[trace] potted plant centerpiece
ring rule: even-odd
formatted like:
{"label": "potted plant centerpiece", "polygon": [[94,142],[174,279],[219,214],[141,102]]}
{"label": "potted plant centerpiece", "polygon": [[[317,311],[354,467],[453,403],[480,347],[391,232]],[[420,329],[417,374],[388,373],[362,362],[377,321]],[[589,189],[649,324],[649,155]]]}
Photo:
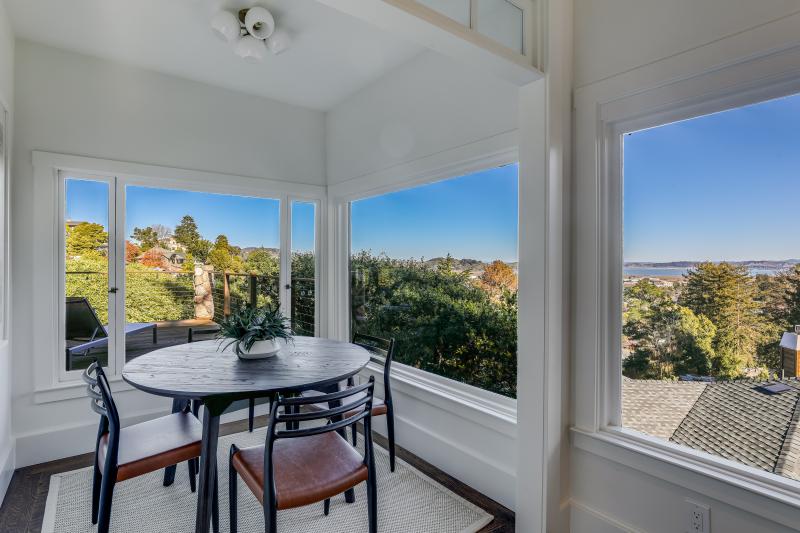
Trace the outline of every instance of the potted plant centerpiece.
{"label": "potted plant centerpiece", "polygon": [[261,359],[273,356],[281,349],[282,345],[292,340],[293,336],[289,319],[284,316],[278,308],[265,307],[259,308],[243,307],[233,311],[219,323],[220,327],[217,336],[220,340],[220,345],[228,341],[224,346],[223,350],[233,346],[234,351],[240,359]]}

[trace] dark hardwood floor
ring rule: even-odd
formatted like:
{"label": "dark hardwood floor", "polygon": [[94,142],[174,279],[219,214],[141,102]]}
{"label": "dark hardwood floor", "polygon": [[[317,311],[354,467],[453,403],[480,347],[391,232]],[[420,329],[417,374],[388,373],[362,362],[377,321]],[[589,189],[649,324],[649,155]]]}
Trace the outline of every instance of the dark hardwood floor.
{"label": "dark hardwood floor", "polygon": [[[81,468],[92,465],[92,453],[32,466],[20,469],[15,472],[3,504],[0,508],[0,533],[40,533],[51,475]],[[480,533],[514,533],[514,513],[503,506],[450,476],[402,448],[398,448],[397,453],[399,457],[455,493],[492,514],[495,518],[489,525],[482,529]],[[230,434],[247,430],[247,420],[225,424],[221,428],[221,435]],[[382,437],[375,435],[375,442],[380,445],[386,447],[388,442]],[[266,425],[266,416],[256,417],[256,426]]]}

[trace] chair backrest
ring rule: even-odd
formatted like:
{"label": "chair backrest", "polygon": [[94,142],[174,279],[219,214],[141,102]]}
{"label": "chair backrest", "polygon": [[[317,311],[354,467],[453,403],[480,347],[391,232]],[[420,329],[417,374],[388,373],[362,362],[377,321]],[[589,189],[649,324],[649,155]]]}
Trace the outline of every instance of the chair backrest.
{"label": "chair backrest", "polygon": [[[371,434],[371,416],[374,388],[374,375],[368,381],[358,386],[346,388],[334,393],[305,397],[301,396],[290,398],[279,395],[272,405],[266,439],[264,463],[264,505],[266,509],[275,502],[275,489],[272,464],[272,452],[276,440],[306,437],[337,431],[341,434],[344,429],[363,420],[365,436],[364,464],[373,469],[374,463],[373,446]],[[289,424],[314,421],[327,422],[322,425],[288,430]],[[299,412],[302,406],[328,403],[330,409]],[[286,423],[287,429],[277,429]],[[279,412],[283,407],[284,413]]]}
{"label": "chair backrest", "polygon": [[66,334],[66,339],[83,339],[87,338],[92,340],[108,336],[104,326],[91,306],[85,297],[66,297],[66,314],[65,318]]}
{"label": "chair backrest", "polygon": [[112,396],[107,378],[100,364],[96,360],[83,371],[82,378],[87,385],[86,390],[90,400],[90,408],[100,415],[100,421],[97,438],[98,445],[103,434],[108,433],[108,446],[106,454],[106,469],[110,464],[116,468],[119,444],[120,424],[119,414]]}
{"label": "chair backrest", "polygon": [[395,348],[395,338],[388,339],[360,333],[354,333],[353,338],[353,343],[366,349],[376,357],[372,358],[377,362],[383,364],[384,368],[383,376],[385,400],[387,404],[391,402],[391,395],[390,374]]}

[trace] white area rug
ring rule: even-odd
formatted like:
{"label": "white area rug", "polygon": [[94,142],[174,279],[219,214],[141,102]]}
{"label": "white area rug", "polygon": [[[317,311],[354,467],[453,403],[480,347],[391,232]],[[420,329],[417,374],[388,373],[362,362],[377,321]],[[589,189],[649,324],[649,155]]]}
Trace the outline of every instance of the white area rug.
{"label": "white area rug", "polygon": [[[375,445],[379,501],[378,517],[379,531],[403,533],[473,533],[491,522],[492,516],[439,484],[398,458],[395,473],[390,473],[388,451]],[[175,483],[170,487],[162,487],[163,471],[122,482],[116,485],[112,510],[111,531],[126,533],[153,532],[192,533],[195,526],[196,495],[190,492],[187,466],[184,462],[178,468]],[[42,529],[42,533],[76,533],[97,531],[91,524],[91,484],[92,472],[89,468],[52,476]],[[347,505],[342,494],[332,499],[329,517],[324,516],[322,503],[296,509],[278,512],[278,529],[279,533],[342,532],[367,532],[366,485],[362,483],[356,489],[356,503]],[[229,449],[231,442],[243,447],[264,444],[265,429],[261,428],[251,433],[241,433],[219,438],[218,463],[220,486],[221,532],[229,531],[227,478]],[[257,500],[239,479],[239,532],[244,533],[264,531],[263,512]]]}

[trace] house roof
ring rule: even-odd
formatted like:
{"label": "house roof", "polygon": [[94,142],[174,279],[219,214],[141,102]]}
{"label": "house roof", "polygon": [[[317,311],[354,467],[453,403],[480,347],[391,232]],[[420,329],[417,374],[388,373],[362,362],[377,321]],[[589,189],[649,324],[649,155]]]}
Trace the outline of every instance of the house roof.
{"label": "house roof", "polygon": [[710,383],[653,381],[624,379],[623,384],[623,422],[628,427],[684,445],[800,481],[800,382],[793,378],[778,381],[789,389],[777,394],[769,394],[761,388],[766,382],[750,380]]}

